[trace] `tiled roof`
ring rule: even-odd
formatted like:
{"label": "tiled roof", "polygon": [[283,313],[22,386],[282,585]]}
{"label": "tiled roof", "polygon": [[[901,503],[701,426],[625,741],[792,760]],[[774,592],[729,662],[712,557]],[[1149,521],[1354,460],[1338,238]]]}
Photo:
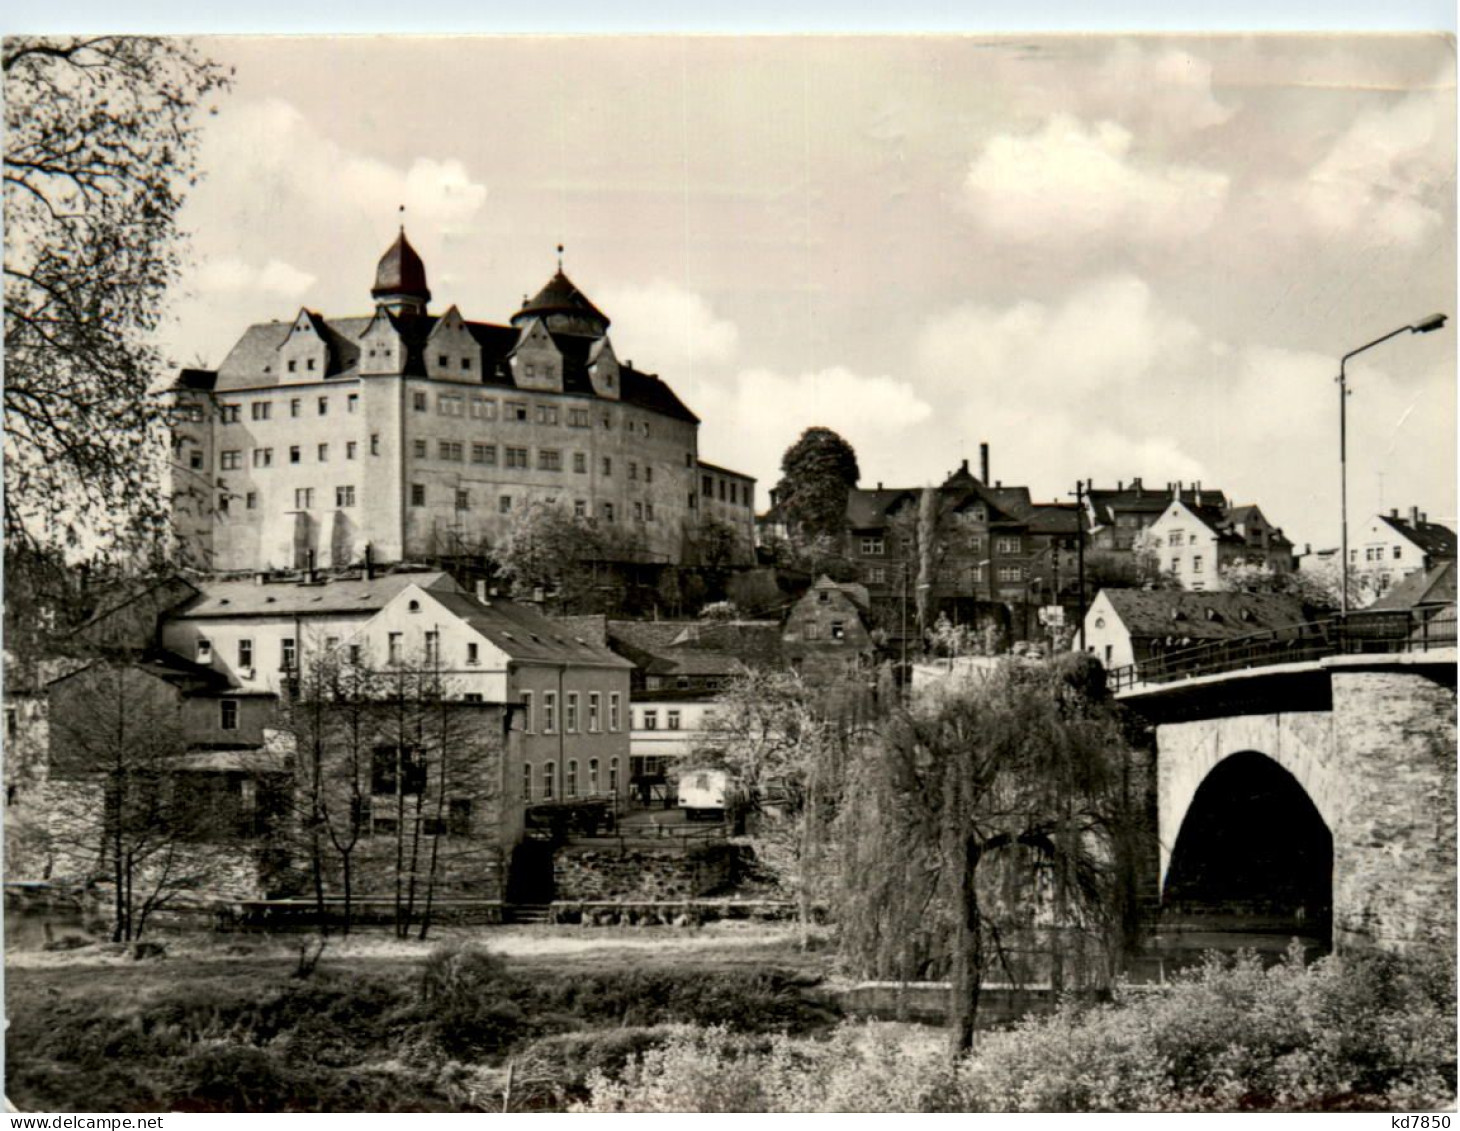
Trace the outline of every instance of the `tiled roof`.
{"label": "tiled roof", "polygon": [[916,498],[916,491],[902,488],[884,489],[868,489],[854,488],[849,491],[847,512],[849,525],[852,530],[879,528],[886,525],[889,513],[900,501]]}
{"label": "tiled roof", "polygon": [[[1128,487],[1117,489],[1092,488],[1085,493],[1099,523],[1105,525],[1113,523],[1115,512],[1127,513],[1160,514],[1173,499],[1172,488],[1143,487]],[[1187,505],[1195,507],[1199,495],[1202,506],[1213,506],[1224,512],[1229,504],[1223,491],[1208,489],[1183,488],[1179,496]]]}
{"label": "tiled roof", "polygon": [[[272,322],[250,326],[222,362],[216,374],[216,389],[223,390],[276,386],[282,384],[277,351],[288,336],[291,323]],[[620,365],[622,402],[692,424],[700,420],[658,376]],[[371,315],[318,321],[321,334],[329,346],[329,358],[325,376],[339,379],[358,376],[359,338],[374,319]],[[516,388],[504,361],[519,342],[518,329],[488,323],[466,322],[462,323],[482,349],[482,385]],[[597,338],[557,331],[551,336],[564,358],[564,392],[596,397],[587,371],[588,355]],[[401,370],[408,376],[426,376],[425,353],[427,340],[439,319],[435,315],[389,314],[390,321],[406,347],[406,360]]]}
{"label": "tiled roof", "polygon": [[1062,534],[1077,535],[1080,528],[1078,511],[1073,503],[1042,503],[1033,505],[1025,517],[1030,534],[1058,535]]}
{"label": "tiled roof", "polygon": [[1454,559],[1456,555],[1456,533],[1445,526],[1423,520],[1412,522],[1397,517],[1381,515],[1382,520],[1420,548],[1423,553],[1438,559]]}
{"label": "tiled roof", "polygon": [[717,465],[701,459],[697,463],[701,469],[710,472],[752,482],[756,482],[754,477]]}
{"label": "tiled roof", "polygon": [[535,296],[526,302],[511,320],[516,324],[521,318],[558,313],[586,315],[600,322],[606,328],[611,322],[563,272],[559,269]]}
{"label": "tiled roof", "polygon": [[1301,623],[1304,619],[1301,600],[1281,595],[1108,588],[1101,591],[1133,638],[1170,637],[1212,640],[1243,636],[1269,629]]}
{"label": "tiled roof", "polygon": [[451,591],[456,585],[448,575],[439,571],[417,572],[402,571],[383,574],[372,579],[338,579],[316,584],[304,584],[294,581],[260,584],[250,579],[199,582],[199,596],[168,616],[173,619],[187,620],[247,616],[287,617],[297,615],[357,613],[372,614],[382,608],[404,589],[413,584],[432,591]]}
{"label": "tiled roof", "polygon": [[1447,560],[1427,571],[1418,571],[1403,578],[1379,599],[1367,607],[1372,610],[1395,610],[1410,609],[1424,605],[1447,604],[1456,602],[1456,564],[1454,560]]}
{"label": "tiled roof", "polygon": [[429,301],[430,293],[427,283],[425,267],[420,256],[410,244],[402,228],[396,240],[379,260],[372,296],[408,295],[418,297],[424,301]]}
{"label": "tiled roof", "polygon": [[433,596],[449,611],[456,615],[516,661],[529,662],[570,663],[628,670],[632,664],[589,636],[571,634],[559,621],[546,617],[535,609],[520,603],[494,598],[483,604],[463,590],[451,592],[433,592]]}

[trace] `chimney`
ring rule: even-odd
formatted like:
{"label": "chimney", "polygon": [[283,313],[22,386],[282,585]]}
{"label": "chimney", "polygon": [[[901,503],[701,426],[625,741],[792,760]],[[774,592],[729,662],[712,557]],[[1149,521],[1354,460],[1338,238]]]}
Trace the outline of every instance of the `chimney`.
{"label": "chimney", "polygon": [[1124,482],[1117,480],[1117,491],[1124,491]]}
{"label": "chimney", "polygon": [[476,598],[479,603],[485,605],[489,604],[487,583],[485,579],[478,579],[475,583]]}
{"label": "chimney", "polygon": [[372,544],[367,543],[365,550],[365,562],[364,567],[365,579],[368,581],[374,579],[374,574],[373,551]]}
{"label": "chimney", "polygon": [[883,481],[877,481],[877,490],[883,490]]}
{"label": "chimney", "polygon": [[1399,511],[1397,507],[1392,507],[1390,510],[1390,518],[1394,519],[1398,519],[1399,515]]}
{"label": "chimney", "polygon": [[1002,482],[997,480],[994,485],[996,489],[1002,489]]}
{"label": "chimney", "polygon": [[964,474],[971,474],[968,460],[964,458],[961,462],[960,472]]}
{"label": "chimney", "polygon": [[1410,521],[1411,525],[1418,526],[1421,520],[1421,515],[1417,506],[1412,506],[1410,509]]}
{"label": "chimney", "polygon": [[989,444],[986,442],[980,442],[980,458],[981,474],[980,479],[985,484],[989,483],[990,471],[990,465]]}
{"label": "chimney", "polygon": [[1137,498],[1143,497],[1142,482],[1141,477],[1137,477],[1132,480],[1132,486]]}
{"label": "chimney", "polygon": [[307,551],[307,559],[308,563],[307,572],[307,579],[311,584],[317,580],[316,571],[316,552],[313,548]]}

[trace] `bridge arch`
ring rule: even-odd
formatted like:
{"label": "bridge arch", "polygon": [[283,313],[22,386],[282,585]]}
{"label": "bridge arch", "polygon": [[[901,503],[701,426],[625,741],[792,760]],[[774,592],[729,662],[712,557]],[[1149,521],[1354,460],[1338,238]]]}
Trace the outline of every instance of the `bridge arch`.
{"label": "bridge arch", "polygon": [[1326,711],[1236,716],[1162,725],[1159,730],[1158,783],[1158,827],[1161,884],[1164,892],[1175,844],[1199,787],[1224,760],[1242,752],[1259,752],[1290,774],[1316,809],[1330,833],[1337,834],[1345,822],[1350,796],[1337,769],[1332,714]]}
{"label": "bridge arch", "polygon": [[1296,776],[1273,759],[1257,751],[1239,751],[1221,760],[1197,787],[1174,841],[1163,887],[1163,908],[1176,914],[1225,914],[1250,924],[1296,930],[1328,939],[1330,932],[1333,901],[1334,841],[1332,831]]}

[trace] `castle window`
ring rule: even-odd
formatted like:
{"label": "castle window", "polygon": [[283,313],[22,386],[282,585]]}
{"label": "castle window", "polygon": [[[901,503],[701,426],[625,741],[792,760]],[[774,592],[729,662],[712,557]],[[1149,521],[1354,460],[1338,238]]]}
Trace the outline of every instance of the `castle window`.
{"label": "castle window", "polygon": [[568,411],[568,426],[576,428],[588,428],[591,424],[589,413],[587,409],[573,408]]}
{"label": "castle window", "polygon": [[469,371],[471,368],[471,359],[468,357],[462,357],[460,363],[460,368],[464,371]]}
{"label": "castle window", "polygon": [[316,359],[312,357],[307,359],[306,364],[306,369],[313,372],[316,368]]}
{"label": "castle window", "polygon": [[512,506],[512,497],[509,495],[503,495],[499,497],[499,513],[505,514],[510,513]]}
{"label": "castle window", "polygon": [[297,361],[292,359],[287,362],[287,368],[290,373],[297,372]]}
{"label": "castle window", "polygon": [[220,469],[225,470],[235,470],[241,468],[241,451],[237,450],[225,450],[220,453]]}
{"label": "castle window", "polygon": [[509,446],[505,450],[505,466],[510,469],[527,469],[529,465],[529,449]]}
{"label": "castle window", "polygon": [[413,410],[419,412],[427,412],[428,404],[427,394],[423,391],[414,391],[412,395],[412,400]]}
{"label": "castle window", "polygon": [[238,729],[238,701],[234,699],[221,699],[220,704],[220,729],[230,731]]}
{"label": "castle window", "polygon": [[355,489],[353,485],[337,486],[336,493],[336,506],[340,508],[353,507],[355,504]]}
{"label": "castle window", "polygon": [[426,458],[427,454],[427,441],[424,439],[417,439],[413,441],[413,451],[415,458],[422,459]]}
{"label": "castle window", "polygon": [[444,354],[438,356],[438,365],[444,368],[449,366],[449,357]]}
{"label": "castle window", "polygon": [[353,460],[357,458],[357,441],[347,441],[346,446],[346,456],[347,460]]}
{"label": "castle window", "polygon": [[251,415],[253,420],[258,421],[267,421],[270,417],[271,404],[267,402],[254,402],[251,407]]}
{"label": "castle window", "polygon": [[539,449],[539,469],[547,471],[558,471],[562,470],[561,451],[548,449]]}
{"label": "castle window", "polygon": [[272,467],[272,448],[255,448],[252,453],[253,457],[253,465],[257,468]]}
{"label": "castle window", "polygon": [[354,413],[358,410],[359,395],[351,393],[347,397],[347,412]]}
{"label": "castle window", "polygon": [[537,406],[537,424],[555,425],[559,423],[559,412],[556,406],[539,404]]}
{"label": "castle window", "polygon": [[296,417],[300,416],[302,403],[300,398],[292,398],[290,401],[290,413],[291,417]]}
{"label": "castle window", "polygon": [[524,402],[505,402],[504,407],[506,418],[511,421],[520,422],[527,422],[529,418],[528,405]]}
{"label": "castle window", "polygon": [[370,443],[371,455],[377,457],[380,453],[379,433],[371,434]]}
{"label": "castle window", "polygon": [[425,486],[422,484],[412,484],[411,489],[411,505],[417,507],[424,506],[426,501],[425,494]]}
{"label": "castle window", "polygon": [[644,470],[644,481],[647,483],[652,483],[653,479],[653,467],[649,465],[645,465]]}
{"label": "castle window", "polygon": [[587,514],[587,505],[586,500],[578,499],[574,501],[574,516],[577,518],[584,518]]}
{"label": "castle window", "polygon": [[249,491],[246,495],[246,508],[250,510],[257,509],[257,503],[258,499],[257,492]]}
{"label": "castle window", "polygon": [[221,422],[225,424],[236,423],[240,421],[241,406],[236,404],[224,405],[220,407]]}
{"label": "castle window", "polygon": [[644,503],[645,511],[645,517],[647,521],[654,521],[654,512],[652,503]]}
{"label": "castle window", "polygon": [[455,493],[455,510],[462,511],[470,509],[470,495],[468,489],[457,489]]}
{"label": "castle window", "polygon": [[328,443],[321,443],[317,445],[317,456],[319,462],[327,462],[329,446]]}
{"label": "castle window", "polygon": [[295,508],[298,510],[307,510],[312,508],[313,500],[313,488],[297,488],[295,491]]}
{"label": "castle window", "polygon": [[634,504],[634,516],[636,521],[642,522],[644,517],[642,503],[636,501]]}
{"label": "castle window", "polygon": [[636,462],[630,461],[628,465],[628,476],[629,480],[634,481],[638,479],[638,466]]}
{"label": "castle window", "polygon": [[587,473],[587,458],[586,453],[580,452],[573,452],[573,469],[575,473]]}
{"label": "castle window", "polygon": [[602,458],[602,474],[606,477],[612,475],[612,459],[606,456]]}
{"label": "castle window", "polygon": [[301,449],[297,444],[289,447],[289,462],[292,464],[297,464],[301,462]]}
{"label": "castle window", "polygon": [[602,506],[604,520],[610,523],[614,521],[614,507],[612,502],[605,502]]}

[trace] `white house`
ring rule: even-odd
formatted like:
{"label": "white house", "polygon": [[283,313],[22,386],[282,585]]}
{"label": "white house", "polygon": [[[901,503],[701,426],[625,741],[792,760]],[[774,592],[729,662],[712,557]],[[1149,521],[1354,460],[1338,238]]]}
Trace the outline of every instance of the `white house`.
{"label": "white house", "polygon": [[1411,574],[1433,568],[1456,557],[1456,533],[1447,527],[1429,521],[1428,516],[1412,506],[1407,518],[1401,518],[1397,509],[1373,517],[1355,527],[1351,536],[1349,552],[1351,574],[1371,582],[1363,588],[1382,595],[1395,583]]}
{"label": "white house", "polygon": [[1293,546],[1280,529],[1271,525],[1255,505],[1236,506],[1225,510],[1174,497],[1148,530],[1149,547],[1157,554],[1160,569],[1174,576],[1185,590],[1206,591],[1222,589],[1221,570],[1237,563],[1264,565],[1279,572],[1290,572],[1294,569]]}

